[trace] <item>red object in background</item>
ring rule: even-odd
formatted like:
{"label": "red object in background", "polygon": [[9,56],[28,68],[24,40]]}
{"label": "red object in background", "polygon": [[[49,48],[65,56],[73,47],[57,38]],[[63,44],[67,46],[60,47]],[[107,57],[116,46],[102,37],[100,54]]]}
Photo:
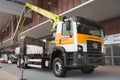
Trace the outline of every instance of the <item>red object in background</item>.
{"label": "red object in background", "polygon": [[6,60],[2,58],[0,58],[0,63],[6,63]]}

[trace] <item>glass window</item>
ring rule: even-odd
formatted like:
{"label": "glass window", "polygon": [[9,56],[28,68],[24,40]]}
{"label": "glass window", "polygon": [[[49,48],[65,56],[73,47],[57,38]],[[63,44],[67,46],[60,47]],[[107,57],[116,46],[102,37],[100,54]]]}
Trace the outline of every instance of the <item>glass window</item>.
{"label": "glass window", "polygon": [[111,57],[107,57],[105,60],[105,64],[108,65],[112,65],[112,62]]}
{"label": "glass window", "polygon": [[[114,44],[110,45],[106,45],[106,60],[105,61],[107,65],[112,65],[112,58],[113,60],[113,65],[119,65],[120,67],[120,44]],[[113,53],[113,56],[110,54]]]}
{"label": "glass window", "polygon": [[103,33],[102,28],[96,27],[89,25],[83,24],[79,24],[77,28],[77,32],[80,33],[91,35],[102,37],[103,37]]}
{"label": "glass window", "polygon": [[105,46],[106,48],[106,54],[104,55],[108,56],[111,56],[111,46]]}
{"label": "glass window", "polygon": [[120,46],[118,44],[114,44],[116,45],[113,45],[113,50],[114,56],[120,56]]}
{"label": "glass window", "polygon": [[120,57],[117,58],[116,56],[114,59],[114,65],[119,65],[120,67]]}
{"label": "glass window", "polygon": [[66,30],[66,26],[67,27],[66,23],[63,23],[62,28],[62,35],[67,36],[72,35],[73,34],[73,30],[72,23],[71,21],[70,24],[71,30],[69,31]]}

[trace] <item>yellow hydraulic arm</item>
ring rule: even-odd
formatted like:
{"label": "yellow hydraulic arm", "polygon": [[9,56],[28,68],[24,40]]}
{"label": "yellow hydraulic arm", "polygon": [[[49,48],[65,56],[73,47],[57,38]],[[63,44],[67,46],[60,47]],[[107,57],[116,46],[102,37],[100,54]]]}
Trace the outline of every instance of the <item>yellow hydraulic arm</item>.
{"label": "yellow hydraulic arm", "polygon": [[[52,20],[53,21],[53,25],[52,29],[55,30],[59,21],[63,19],[63,17],[55,14],[51,12],[38,7],[33,5],[29,3],[25,3],[25,6],[20,17],[18,22],[17,27],[13,36],[13,41],[12,39],[13,42],[11,43],[15,43],[19,40],[20,36],[20,31],[23,25],[25,19],[24,20],[23,17],[26,17],[25,9],[28,8],[44,16],[45,17],[46,17]],[[23,22],[20,21],[22,21],[23,18],[23,21]]]}
{"label": "yellow hydraulic arm", "polygon": [[38,13],[54,21],[53,23],[53,27],[51,28],[55,29],[56,27],[56,26],[61,19],[62,21],[62,16],[60,16],[48,11],[38,7],[28,3],[26,3],[25,6]]}

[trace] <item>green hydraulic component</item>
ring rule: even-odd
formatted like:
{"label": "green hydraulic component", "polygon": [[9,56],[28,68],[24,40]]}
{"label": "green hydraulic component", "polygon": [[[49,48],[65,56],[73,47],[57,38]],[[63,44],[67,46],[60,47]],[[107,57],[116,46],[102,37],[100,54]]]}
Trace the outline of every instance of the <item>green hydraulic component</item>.
{"label": "green hydraulic component", "polygon": [[[13,44],[17,42],[20,38],[20,31],[23,26],[23,25],[25,21],[26,20],[22,18],[22,17],[26,15],[25,10],[27,8],[28,8],[44,16],[45,17],[46,17],[52,20],[53,21],[53,25],[52,29],[54,32],[56,28],[59,21],[60,21],[64,18],[63,17],[55,14],[51,12],[46,10],[33,5],[29,3],[25,3],[25,5],[20,17],[19,21],[18,22],[17,27],[13,36],[12,44],[13,42]],[[23,21],[21,20],[23,19]],[[26,17],[25,16],[25,18],[26,18]]]}
{"label": "green hydraulic component", "polygon": [[38,7],[28,3],[27,2],[25,6],[38,13],[54,21],[53,24],[52,30],[53,28],[53,31],[56,27],[59,21],[61,21],[63,17],[55,14],[51,12]]}

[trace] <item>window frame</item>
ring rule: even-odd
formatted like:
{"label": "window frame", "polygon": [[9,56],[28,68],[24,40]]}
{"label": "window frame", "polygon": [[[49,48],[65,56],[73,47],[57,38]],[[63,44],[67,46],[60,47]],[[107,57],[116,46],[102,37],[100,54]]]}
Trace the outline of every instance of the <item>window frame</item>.
{"label": "window frame", "polygon": [[[67,25],[66,25],[66,22],[62,23],[62,29],[61,29],[62,30],[61,33],[63,36],[70,36],[70,34],[73,35],[73,27],[72,26],[73,26],[73,24],[72,21],[70,20],[70,27],[71,27],[71,30],[69,31],[66,30]],[[64,23],[66,26],[64,27]],[[66,31],[66,33],[64,31]],[[64,28],[63,28],[64,27]],[[69,33],[70,32],[70,33]]]}

